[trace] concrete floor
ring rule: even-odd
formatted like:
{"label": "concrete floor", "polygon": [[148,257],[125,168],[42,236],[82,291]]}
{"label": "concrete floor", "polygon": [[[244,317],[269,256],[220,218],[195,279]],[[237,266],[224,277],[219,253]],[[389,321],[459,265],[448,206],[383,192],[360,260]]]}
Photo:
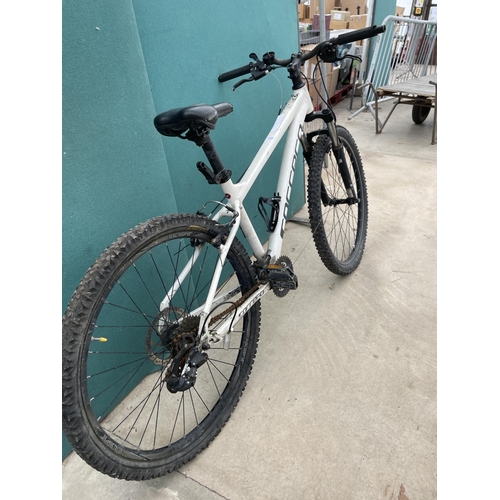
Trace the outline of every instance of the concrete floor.
{"label": "concrete floor", "polygon": [[[116,480],[92,470],[74,453],[63,462],[62,475],[63,500],[111,499],[250,500],[261,499],[431,500],[437,497],[436,454],[437,411],[436,368],[437,349],[436,234],[437,145],[431,145],[433,111],[422,125],[413,124],[410,106],[398,106],[382,133],[377,136],[372,114],[362,113],[349,122],[348,98],[334,107],[340,123],[350,130],[360,148],[368,184],[369,218],[367,246],[360,267],[350,276],[341,278],[328,272],[320,261],[306,225],[289,221],[283,252],[291,258],[300,283],[297,290],[280,299],[269,293],[263,300],[261,338],[252,374],[237,408],[217,439],[193,461],[169,476],[140,483]],[[393,105],[384,102],[381,113],[382,120]],[[296,216],[307,217],[305,207]],[[359,98],[355,99],[353,109],[359,109]]]}

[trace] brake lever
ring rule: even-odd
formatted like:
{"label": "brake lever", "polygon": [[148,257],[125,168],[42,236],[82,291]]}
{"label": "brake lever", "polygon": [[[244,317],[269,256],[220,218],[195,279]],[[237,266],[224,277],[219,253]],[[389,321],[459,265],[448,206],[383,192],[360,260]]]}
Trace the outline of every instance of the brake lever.
{"label": "brake lever", "polygon": [[234,85],[232,89],[234,91],[240,86],[245,83],[250,82],[255,80],[255,78],[253,77],[250,78],[241,80]]}
{"label": "brake lever", "polygon": [[252,75],[250,78],[241,80],[234,85],[233,87],[233,91],[241,85],[245,83],[258,80],[263,77],[267,75],[270,71],[268,69],[262,70],[256,68],[251,71]]}

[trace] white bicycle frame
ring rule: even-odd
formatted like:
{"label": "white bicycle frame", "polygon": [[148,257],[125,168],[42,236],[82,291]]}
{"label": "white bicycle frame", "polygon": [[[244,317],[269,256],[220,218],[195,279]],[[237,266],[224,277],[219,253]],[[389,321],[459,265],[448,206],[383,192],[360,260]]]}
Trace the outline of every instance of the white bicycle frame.
{"label": "white bicycle frame", "polygon": [[[214,301],[223,267],[228,252],[240,227],[251,248],[254,256],[258,259],[268,255],[272,264],[280,257],[286,221],[299,146],[304,134],[303,125],[306,115],[314,111],[307,86],[294,91],[287,104],[277,118],[273,126],[256,155],[239,182],[234,183],[230,180],[220,184],[227,201],[227,209],[225,205],[211,218],[216,221],[224,217],[235,218],[226,242],[218,247],[219,257],[205,303],[190,314],[201,316],[198,337],[203,342],[210,336],[209,342],[218,342],[224,338],[224,348],[229,348],[230,332],[232,328],[246,313],[251,306],[271,289],[268,283],[262,285],[241,304],[234,313],[217,328],[217,332],[208,332],[211,311],[219,304],[238,291],[239,287]],[[287,133],[276,191],[281,197],[275,230],[271,233],[265,250],[261,243],[242,202],[285,133]],[[190,259],[160,305],[160,310],[167,308],[183,281],[189,274],[201,252],[202,247],[196,247]]]}

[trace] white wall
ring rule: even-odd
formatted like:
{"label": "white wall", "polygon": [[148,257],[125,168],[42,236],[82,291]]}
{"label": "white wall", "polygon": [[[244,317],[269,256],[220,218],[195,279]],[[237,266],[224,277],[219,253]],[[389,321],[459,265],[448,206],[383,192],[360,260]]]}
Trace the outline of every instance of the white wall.
{"label": "white wall", "polygon": [[408,16],[410,15],[411,8],[413,1],[414,0],[397,0],[397,6],[400,7],[405,7],[405,10],[403,15]]}
{"label": "white wall", "polygon": [[[405,7],[405,10],[403,15],[408,16],[410,15],[411,11],[411,7],[413,3],[413,0],[397,0],[397,6],[401,7]],[[432,4],[433,4],[437,5],[438,1],[439,0],[432,0]]]}

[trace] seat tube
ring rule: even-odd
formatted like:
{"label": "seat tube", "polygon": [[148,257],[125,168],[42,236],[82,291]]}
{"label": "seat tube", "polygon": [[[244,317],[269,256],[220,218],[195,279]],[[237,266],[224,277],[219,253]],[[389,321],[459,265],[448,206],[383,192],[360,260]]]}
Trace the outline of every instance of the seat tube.
{"label": "seat tube", "polygon": [[207,135],[203,142],[201,146],[209,162],[213,169],[216,178],[218,183],[223,183],[227,181],[231,178],[231,171],[226,170],[210,137]]}

